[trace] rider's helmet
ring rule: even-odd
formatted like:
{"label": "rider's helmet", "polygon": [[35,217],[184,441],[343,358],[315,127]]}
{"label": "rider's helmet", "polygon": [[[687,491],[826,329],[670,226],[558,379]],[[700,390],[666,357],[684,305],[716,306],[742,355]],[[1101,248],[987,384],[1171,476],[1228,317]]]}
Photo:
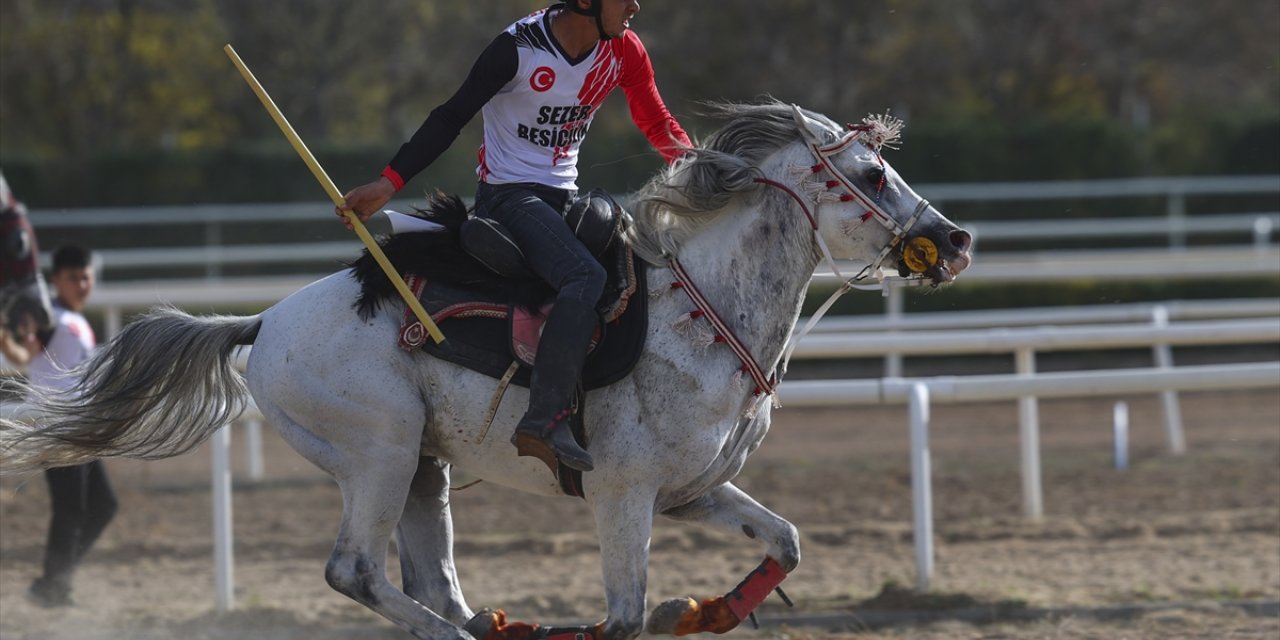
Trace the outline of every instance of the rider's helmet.
{"label": "rider's helmet", "polygon": [[567,9],[575,13],[594,18],[596,23],[601,40],[607,40],[613,37],[605,31],[602,20],[602,4],[601,0],[588,0],[586,9],[581,9],[577,0],[565,0],[565,4]]}

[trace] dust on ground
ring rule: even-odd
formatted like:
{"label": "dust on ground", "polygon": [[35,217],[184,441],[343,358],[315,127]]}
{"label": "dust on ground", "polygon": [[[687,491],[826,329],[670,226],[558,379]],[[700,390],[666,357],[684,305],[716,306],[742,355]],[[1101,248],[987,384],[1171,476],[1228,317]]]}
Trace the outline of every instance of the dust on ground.
{"label": "dust on ground", "polygon": [[[1127,396],[1131,417],[1131,468],[1119,472],[1112,467],[1112,397],[1040,402],[1045,517],[1036,523],[1023,519],[1016,405],[1011,402],[936,406],[931,424],[937,568],[930,598],[914,600],[896,589],[915,583],[905,408],[865,407],[848,410],[778,410],[772,431],[736,483],[800,528],[803,562],[783,585],[797,606],[790,610],[773,597],[758,611],[762,620],[837,613],[846,622],[826,628],[798,626],[735,630],[729,637],[805,640],[888,639],[1278,638],[1280,621],[1275,615],[1248,615],[1231,603],[1280,601],[1280,394],[1273,390],[1181,393],[1189,453],[1180,457],[1166,453],[1158,398]],[[0,484],[0,640],[208,639],[327,640],[342,638],[400,639],[410,636],[329,588],[322,577],[342,506],[337,487],[270,433],[266,436],[267,478],[247,484],[240,457],[234,500],[236,611],[214,614],[208,451],[160,462],[108,461],[122,507],[76,578],[75,608],[52,612],[34,607],[22,595],[39,568],[48,513],[43,479]],[[515,620],[588,623],[604,616],[604,600],[595,539],[589,515],[580,501],[529,496],[481,483],[453,497],[459,573],[471,607],[500,606]],[[754,541],[659,521],[651,545],[649,605],[685,595],[701,598],[726,592],[761,561],[762,551]],[[955,619],[879,628],[855,622],[888,611],[960,611],[998,607],[1017,612],[1049,607],[1066,613],[1035,620],[978,623]],[[1151,604],[1152,610],[1106,621],[1072,612]]]}

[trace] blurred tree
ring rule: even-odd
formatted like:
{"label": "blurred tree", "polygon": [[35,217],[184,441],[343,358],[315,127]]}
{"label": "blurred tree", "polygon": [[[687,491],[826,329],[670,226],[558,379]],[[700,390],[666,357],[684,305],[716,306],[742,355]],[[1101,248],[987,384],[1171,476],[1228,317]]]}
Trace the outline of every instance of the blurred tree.
{"label": "blurred tree", "polygon": [[222,26],[212,10],[213,0],[194,0],[175,8],[166,3],[129,0],[66,2],[44,2],[33,0],[4,0],[0,7],[5,22],[0,43],[0,81],[4,93],[0,103],[0,138],[6,150],[71,158],[105,150],[136,147],[181,149],[221,144],[233,126],[220,108],[218,93],[210,91],[210,78],[225,65],[218,50]]}
{"label": "blurred tree", "polygon": [[[1027,156],[1005,164],[1021,177],[1060,171],[1079,176],[1097,162],[1067,168],[1031,154],[1063,143],[1033,149],[1028,141],[1105,131],[1109,140],[1142,147],[1116,156],[1139,171],[1191,168],[1225,135],[1264,136],[1256,145],[1245,140],[1232,146],[1256,157],[1241,166],[1270,167],[1276,119],[1280,119],[1280,3],[1270,0],[1207,3],[1200,0],[1081,0],[1049,3],[1020,0],[734,0],[728,3],[645,0],[633,26],[646,41],[666,102],[696,137],[711,129],[696,116],[697,100],[748,100],[767,94],[849,120],[889,108],[918,131],[988,131],[1008,134],[999,152]],[[286,153],[285,143],[219,50],[232,42],[311,147],[356,157],[387,157],[463,80],[476,56],[503,26],[546,1],[527,0],[469,3],[414,0],[274,0],[0,0],[0,152],[8,163],[21,158],[66,164],[105,154],[232,150],[239,153]],[[595,121],[583,168],[624,178],[632,187],[657,164],[616,97]],[[466,185],[478,136],[474,124],[459,140],[436,181]],[[1151,132],[1140,139],[1116,131]]]}

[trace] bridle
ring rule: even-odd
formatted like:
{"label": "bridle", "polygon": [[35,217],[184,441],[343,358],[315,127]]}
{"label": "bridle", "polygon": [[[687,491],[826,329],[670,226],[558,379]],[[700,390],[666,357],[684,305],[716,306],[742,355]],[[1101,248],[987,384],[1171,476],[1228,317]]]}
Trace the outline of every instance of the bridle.
{"label": "bridle", "polygon": [[[882,264],[903,242],[929,206],[928,200],[921,199],[906,222],[901,224],[881,206],[878,200],[886,179],[883,175],[874,198],[868,196],[834,164],[831,158],[862,142],[884,167],[880,149],[896,141],[901,122],[871,115],[858,125],[848,125],[848,131],[840,139],[828,144],[819,144],[805,128],[805,117],[798,106],[792,104],[798,125],[805,132],[806,144],[817,163],[799,168],[801,190],[814,195],[814,207],[793,187],[770,178],[756,177],[753,182],[778,189],[795,201],[810,223],[817,244],[832,273],[845,281],[815,312],[800,331],[791,336],[774,375],[767,375],[749,351],[722,320],[702,295],[674,256],[669,257],[668,266],[677,280],[671,287],[683,289],[697,308],[688,318],[708,320],[714,330],[714,342],[728,345],[742,363],[741,371],[751,376],[756,385],[753,393],[760,398],[772,396],[781,378],[785,374],[795,346],[842,295],[874,273],[879,281]],[[864,222],[874,219],[890,231],[891,237],[873,261],[853,277],[845,279],[821,234],[815,210],[816,205],[824,201],[855,202],[867,209],[860,219]],[[758,408],[758,402],[753,402],[748,413],[753,415]],[[825,171],[831,178],[823,182],[818,175]],[[916,277],[913,281],[924,282],[924,278]]]}
{"label": "bridle", "polygon": [[[891,232],[891,237],[873,261],[846,283],[851,285],[879,272],[885,261],[901,244],[929,206],[929,202],[922,198],[906,222],[900,223],[882,207],[879,200],[886,178],[883,173],[874,198],[870,197],[836,166],[832,158],[861,142],[873,153],[883,169],[884,163],[880,149],[895,142],[901,123],[884,117],[869,116],[862,123],[847,125],[847,131],[839,140],[823,145],[806,135],[806,144],[817,163],[800,169],[802,188],[807,192],[815,192],[815,204],[825,201],[855,202],[867,209],[860,218],[863,222],[874,219]],[[844,278],[820,232],[815,212],[810,209],[809,204],[796,190],[780,182],[760,177],[753,181],[783,191],[797,203],[809,221],[819,247],[833,274]],[[803,130],[803,116],[798,107],[792,105]],[[823,182],[818,175],[825,171],[831,178]]]}

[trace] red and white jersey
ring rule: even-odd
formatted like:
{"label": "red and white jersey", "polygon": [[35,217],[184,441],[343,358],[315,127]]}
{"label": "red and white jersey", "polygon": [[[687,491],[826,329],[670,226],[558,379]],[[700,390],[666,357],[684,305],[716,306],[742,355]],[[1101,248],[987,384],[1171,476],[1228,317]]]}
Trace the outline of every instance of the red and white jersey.
{"label": "red and white jersey", "polygon": [[44,349],[33,357],[27,367],[27,376],[30,383],[43,389],[57,391],[64,391],[73,387],[77,380],[67,375],[67,371],[87,360],[96,345],[95,335],[89,323],[81,314],[67,309],[55,303],[53,307],[55,331]]}
{"label": "red and white jersey", "polygon": [[564,189],[576,189],[578,150],[600,105],[615,88],[622,87],[634,122],[669,163],[691,144],[687,135],[670,114],[657,91],[648,55],[638,37],[629,29],[621,37],[599,42],[593,50],[576,60],[569,57],[552,35],[550,21],[560,7],[540,10],[508,26],[479,57],[461,88],[450,100],[436,109],[410,141],[403,146],[384,172],[398,188],[442,153],[478,110],[484,117],[484,140],[479,152],[477,173],[481,181],[492,184],[531,182]]}

